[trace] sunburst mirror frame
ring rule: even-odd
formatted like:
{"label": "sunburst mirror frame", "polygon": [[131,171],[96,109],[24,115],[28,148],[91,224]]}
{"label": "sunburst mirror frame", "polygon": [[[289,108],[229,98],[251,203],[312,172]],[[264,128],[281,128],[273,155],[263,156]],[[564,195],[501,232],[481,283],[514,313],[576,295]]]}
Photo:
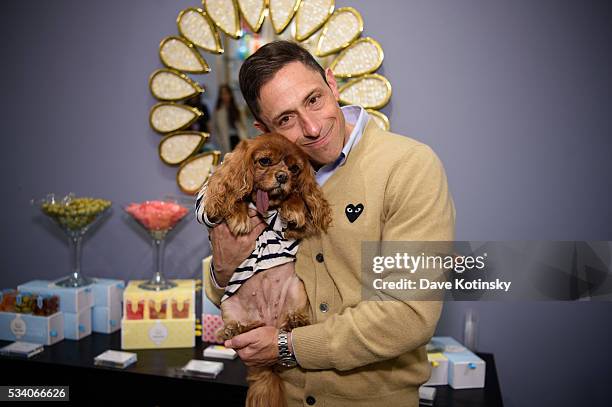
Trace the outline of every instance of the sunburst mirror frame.
{"label": "sunburst mirror frame", "polygon": [[213,168],[221,159],[218,151],[198,153],[199,149],[209,138],[208,134],[185,130],[203,114],[198,109],[180,103],[204,92],[203,88],[186,74],[205,74],[212,71],[201,52],[217,55],[224,52],[220,33],[225,34],[229,40],[241,38],[244,33],[241,27],[245,26],[254,33],[258,33],[267,17],[277,36],[287,36],[289,30],[290,39],[304,46],[326,67],[331,67],[340,85],[340,104],[357,104],[364,106],[378,125],[388,130],[390,126],[388,117],[379,110],[389,102],[392,92],[391,85],[385,77],[376,73],[384,59],[383,49],[375,39],[368,37],[361,37],[364,23],[360,13],[352,7],[335,8],[335,0],[202,0],[202,8],[191,7],[181,11],[177,19],[178,35],[169,35],[161,41],[159,48],[160,59],[165,67],[154,71],[149,77],[149,89],[158,102],[150,109],[149,122],[152,128],[163,136],[158,149],[159,156],[164,163],[179,167],[176,178],[179,187],[185,194],[195,194],[206,181]]}

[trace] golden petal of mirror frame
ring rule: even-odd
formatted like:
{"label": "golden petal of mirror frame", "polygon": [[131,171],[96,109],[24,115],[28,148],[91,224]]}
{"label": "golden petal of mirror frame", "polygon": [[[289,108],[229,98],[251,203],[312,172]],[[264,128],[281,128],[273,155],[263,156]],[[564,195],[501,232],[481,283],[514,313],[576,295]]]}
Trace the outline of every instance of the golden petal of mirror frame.
{"label": "golden petal of mirror frame", "polygon": [[[341,86],[338,90],[340,103],[345,104],[359,104],[365,108],[377,110],[385,106],[390,100],[392,93],[391,85],[385,77],[379,74],[365,74],[367,75],[360,76],[352,80]],[[378,83],[384,90],[385,94],[383,98],[380,102],[373,104],[369,104],[362,101],[346,99],[343,95],[344,91],[352,87],[361,85],[361,82],[373,80]]]}
{"label": "golden petal of mirror frame", "polygon": [[[294,22],[294,37],[298,42],[311,41],[314,52],[321,41],[323,31],[334,12],[335,0],[265,0],[255,27],[251,27],[253,17],[246,18],[238,0],[202,0],[203,9],[192,7],[181,11],[176,19],[180,35],[165,38],[160,44],[159,51],[161,61],[173,74],[177,74],[188,83],[199,85],[184,74],[189,73],[197,74],[210,72],[210,67],[198,50],[202,50],[213,54],[221,54],[223,51],[219,30],[228,35],[228,39],[238,39],[243,35],[240,25],[241,18],[252,29],[259,30],[265,19],[270,18],[273,30],[277,34],[281,33]],[[372,77],[380,77],[382,82],[386,87],[386,94],[384,100],[375,106],[364,106],[379,124],[388,130],[390,126],[387,116],[376,110],[386,105],[391,97],[391,86],[387,79],[377,74],[373,74],[380,66],[384,57],[381,45],[371,37],[360,38],[363,28],[363,20],[360,14],[354,10],[359,19],[360,27],[358,34],[352,36],[350,41],[345,41],[328,55],[337,54],[330,65],[333,69],[341,58],[351,52],[351,48],[364,41],[371,41],[379,52],[379,57],[375,64],[359,71],[351,70],[335,76],[339,79],[350,79],[338,90],[343,90],[361,80]],[[153,92],[150,79],[149,86],[154,97],[160,101],[152,107],[149,116],[149,123],[155,131],[168,137],[173,134],[186,133],[185,129],[203,114],[198,109],[174,102],[184,99],[164,100]],[[197,12],[205,20],[214,36],[215,45],[214,49],[195,44],[181,28],[180,20],[188,11]],[[162,53],[163,45],[171,39],[181,41],[205,69],[198,70],[176,69],[165,62]],[[194,114],[190,121],[175,129],[161,131],[153,125],[152,118],[155,111],[162,105],[176,106],[187,110]],[[227,6],[223,11],[230,14],[228,19],[235,23],[231,29],[226,29],[215,20],[207,8],[214,2],[221,2]],[[214,165],[218,164],[220,157],[219,151],[195,155],[195,150],[191,156],[182,162],[176,176],[177,183],[182,191],[189,194],[196,193],[180,185],[179,179],[185,167],[205,154],[213,154]],[[315,25],[306,32],[300,34],[299,25],[301,20],[312,17],[306,14],[313,11],[320,14]],[[274,21],[274,10],[287,14],[285,21]],[[343,7],[337,10],[352,9]],[[344,105],[348,101],[340,100]]]}
{"label": "golden petal of mirror frame", "polygon": [[[360,38],[353,42],[347,47],[339,53],[337,57],[332,62],[329,67],[333,71],[336,78],[351,78],[374,72],[382,65],[384,58],[384,53],[382,47],[377,41],[370,37],[363,38]],[[372,58],[376,61],[374,65],[365,69],[345,73],[336,71],[337,65],[345,59],[349,57],[354,50],[356,50],[358,46],[365,43],[372,44],[376,52],[376,56]],[[367,59],[365,55],[362,55],[355,57],[361,60]]]}
{"label": "golden petal of mirror frame", "polygon": [[[254,15],[249,15],[246,3],[245,5],[246,0],[237,0],[238,5],[240,13],[243,16],[244,20],[251,31],[255,33],[259,32],[263,24],[265,16],[265,11],[267,7],[268,0],[258,0],[260,4]],[[254,24],[252,20],[256,21]]]}
{"label": "golden petal of mirror frame", "polygon": [[[200,54],[194,45],[183,37],[171,36],[165,38],[160,42],[159,49],[159,53],[161,61],[166,67],[184,72],[201,74],[210,72],[210,68],[208,64]],[[183,44],[192,56],[196,58],[201,68],[183,68],[175,66],[170,60],[169,62],[164,51],[171,41],[177,41]]]}
{"label": "golden petal of mirror frame", "polygon": [[[184,100],[203,93],[205,91],[198,83],[194,81],[186,75],[176,70],[168,68],[164,68],[156,70],[152,73],[149,79],[149,88],[154,97],[162,101],[177,101]],[[183,96],[177,97],[169,97],[159,94],[155,89],[154,84],[161,74],[169,74],[173,76],[182,81],[189,86],[194,91],[189,94]]]}
{"label": "golden petal of mirror frame", "polygon": [[[161,134],[165,134],[180,130],[187,128],[202,116],[203,114],[199,109],[181,104],[172,102],[160,102],[162,103],[157,103],[151,108],[149,116],[149,122],[151,127],[156,131]],[[154,118],[155,114],[165,108],[165,107],[169,107],[181,109],[185,110],[189,112],[193,115],[191,119],[182,123],[181,125],[174,127],[170,129],[164,129],[157,127],[154,123]]]}
{"label": "golden petal of mirror frame", "polygon": [[[269,14],[273,28],[276,34],[281,34],[288,26],[293,19],[299,7],[301,0],[268,0],[268,6]],[[278,22],[274,17],[276,13],[276,15],[281,14],[281,12],[286,13],[285,19]],[[285,6],[284,8],[281,6]]]}
{"label": "golden petal of mirror frame", "polygon": [[[226,34],[234,39],[239,39],[242,35],[242,31],[240,25],[239,7],[236,0],[202,0],[202,3],[207,14],[212,20],[218,28]],[[223,21],[219,21],[219,17],[230,18],[232,27],[228,27],[223,24]],[[214,3],[212,8],[209,3]],[[217,13],[222,11],[224,13],[217,14]],[[231,10],[228,10],[228,5]],[[213,13],[210,12],[214,9]]]}
{"label": "golden petal of mirror frame", "polygon": [[[295,39],[300,42],[301,42],[309,38],[322,27],[332,14],[335,7],[335,0],[302,0],[299,5],[298,9],[295,16]],[[304,33],[302,33],[300,28],[307,18],[311,18],[316,17],[315,23]],[[313,16],[308,14],[320,13],[320,16]],[[315,4],[317,3],[324,3],[322,4]]]}
{"label": "golden petal of mirror frame", "polygon": [[371,109],[366,109],[366,110],[371,117],[373,117],[377,124],[379,124],[384,130],[389,131],[390,131],[390,123],[388,117],[383,113],[379,111]]}
{"label": "golden petal of mirror frame", "polygon": [[[364,25],[363,20],[359,12],[355,9],[351,7],[343,7],[336,10],[327,20],[323,26],[321,34],[318,40],[315,52],[317,56],[322,57],[328,56],[344,49],[362,35]],[[338,29],[335,31],[342,31],[349,34],[348,38],[344,39],[341,43],[327,50],[323,50],[323,46],[326,41],[331,41],[329,38],[330,32],[334,28]],[[338,22],[342,17],[351,15],[357,23],[357,27],[347,27]],[[354,32],[350,33],[351,28]]]}
{"label": "golden petal of mirror frame", "polygon": [[[181,164],[199,150],[202,146],[210,137],[209,133],[194,131],[179,130],[165,135],[158,145],[158,153],[160,158],[164,163],[172,166]],[[179,159],[173,160],[168,159],[167,155],[164,151],[164,147],[169,142],[182,136],[197,136],[199,140],[196,144],[191,147],[189,152],[181,154],[183,157]]]}
{"label": "golden petal of mirror frame", "polygon": [[[181,191],[187,194],[192,195],[196,194],[202,187],[210,175],[214,166],[218,165],[220,160],[220,151],[210,151],[192,157],[184,161],[180,166],[176,176],[176,181]],[[181,177],[187,169],[197,161],[210,156],[212,156],[211,164],[208,167],[207,173],[202,176],[200,176],[201,180],[195,180],[198,182],[193,182],[194,186],[192,187],[181,182]]]}
{"label": "golden petal of mirror frame", "polygon": [[[221,39],[214,22],[206,12],[199,8],[188,8],[180,12],[177,18],[177,25],[180,35],[185,38],[196,46],[206,51],[221,55],[224,51],[221,43]],[[190,13],[198,14],[210,31],[212,35],[211,40],[215,43],[215,47],[208,47],[195,41],[190,35],[186,33],[183,27],[183,20],[187,18]]]}

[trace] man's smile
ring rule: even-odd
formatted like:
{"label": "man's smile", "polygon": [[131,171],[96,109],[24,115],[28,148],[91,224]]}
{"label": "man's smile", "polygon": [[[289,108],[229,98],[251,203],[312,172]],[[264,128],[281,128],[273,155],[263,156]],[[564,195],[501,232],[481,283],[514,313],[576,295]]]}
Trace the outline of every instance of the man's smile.
{"label": "man's smile", "polygon": [[321,147],[326,144],[329,140],[329,135],[330,135],[333,128],[331,125],[327,132],[323,135],[318,137],[315,141],[305,144],[304,147],[311,148],[317,148]]}

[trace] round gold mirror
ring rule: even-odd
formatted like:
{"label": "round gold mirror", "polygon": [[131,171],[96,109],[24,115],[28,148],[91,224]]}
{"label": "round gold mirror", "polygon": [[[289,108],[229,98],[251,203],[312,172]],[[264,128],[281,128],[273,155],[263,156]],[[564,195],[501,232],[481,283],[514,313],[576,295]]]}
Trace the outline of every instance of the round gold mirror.
{"label": "round gold mirror", "polygon": [[202,7],[193,7],[180,11],[177,18],[178,35],[170,34],[161,41],[159,48],[160,61],[165,66],[152,72],[149,81],[150,92],[159,102],[150,108],[149,123],[161,136],[158,152],[160,158],[165,164],[178,166],[177,182],[182,192],[195,194],[207,179],[213,166],[218,164],[222,154],[230,150],[237,139],[255,136],[257,130],[245,124],[253,121],[244,107],[228,110],[227,114],[236,125],[231,145],[221,135],[225,132],[218,126],[211,130],[209,125],[197,125],[203,121],[207,122],[209,113],[200,98],[206,86],[206,79],[199,81],[193,78],[197,75],[215,74],[217,83],[227,85],[224,90],[220,88],[220,99],[226,92],[228,99],[241,99],[238,89],[238,73],[242,62],[262,45],[278,39],[295,41],[310,51],[324,68],[330,67],[339,81],[340,104],[358,104],[366,108],[378,125],[386,129],[390,127],[388,118],[379,110],[389,102],[392,92],[390,83],[384,76],[375,73],[380,67],[384,58],[383,48],[374,38],[362,37],[364,22],[359,12],[351,7],[335,8],[334,0],[202,0]]}

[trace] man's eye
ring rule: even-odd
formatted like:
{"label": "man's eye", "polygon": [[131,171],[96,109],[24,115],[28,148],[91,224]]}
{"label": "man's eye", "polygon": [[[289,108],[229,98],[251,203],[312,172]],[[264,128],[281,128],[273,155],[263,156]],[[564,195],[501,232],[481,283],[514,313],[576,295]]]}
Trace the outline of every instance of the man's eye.
{"label": "man's eye", "polygon": [[300,167],[297,165],[292,165],[289,169],[291,173],[296,174],[298,171],[299,173]]}
{"label": "man's eye", "polygon": [[290,116],[286,116],[282,117],[279,121],[279,125],[282,126],[288,123],[290,118],[288,117]]}
{"label": "man's eye", "polygon": [[311,105],[315,105],[319,102],[320,98],[320,96],[318,95],[316,96],[312,96],[314,97],[310,98],[309,102]]}
{"label": "man's eye", "polygon": [[258,163],[263,166],[268,166],[272,164],[272,160],[271,159],[267,157],[263,157],[258,160]]}

